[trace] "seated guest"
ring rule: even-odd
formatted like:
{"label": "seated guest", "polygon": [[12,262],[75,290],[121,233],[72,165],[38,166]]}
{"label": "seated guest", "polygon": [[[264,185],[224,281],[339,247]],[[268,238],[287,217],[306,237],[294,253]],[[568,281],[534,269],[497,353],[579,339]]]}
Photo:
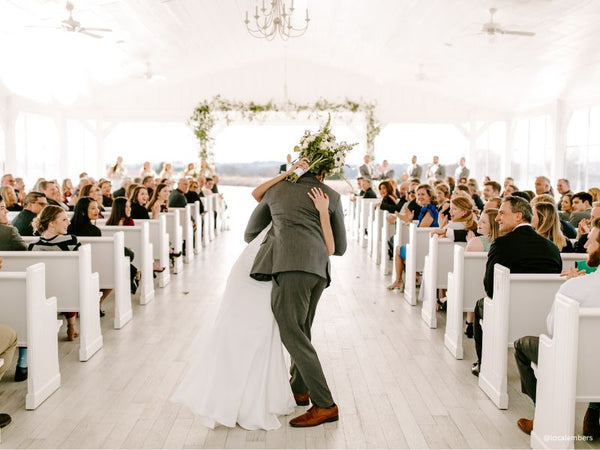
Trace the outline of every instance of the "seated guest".
{"label": "seated guest", "polygon": [[39,184],[40,190],[46,197],[49,205],[60,206],[63,210],[68,211],[69,207],[64,203],[62,201],[59,189],[54,181],[41,181]]}
{"label": "seated guest", "polygon": [[218,187],[220,180],[219,176],[216,174],[214,174],[213,177],[213,185],[211,190],[213,194],[218,194],[220,193]]}
{"label": "seated guest", "polygon": [[[499,234],[499,225],[496,219],[498,213],[498,209],[488,208],[483,211],[479,220],[476,233],[470,231],[467,236],[467,244],[465,250],[467,252],[488,252],[491,245],[498,236]],[[473,338],[474,332],[473,323],[475,315],[474,312],[467,312],[465,334],[469,339]]]}
{"label": "seated guest", "polygon": [[187,203],[193,204],[198,200],[200,207],[200,214],[204,214],[204,208],[202,200],[201,202],[200,190],[200,186],[198,182],[193,179],[190,183],[189,189],[185,196]]}
{"label": "seated guest", "polygon": [[[418,219],[418,227],[438,227],[438,212],[436,206],[436,200],[434,192],[430,185],[426,184],[420,184],[417,190],[417,201],[421,207]],[[391,290],[398,289],[403,290],[402,278],[404,271],[406,256],[406,246],[399,246],[395,255],[395,260],[396,278],[394,282],[387,287]],[[409,211],[409,216],[411,222],[413,218],[412,212]]]}
{"label": "seated guest", "polygon": [[572,253],[574,250],[571,242],[562,233],[557,209],[554,203],[542,202],[537,202],[532,205],[532,212],[533,214],[531,224],[538,234],[553,242],[557,247],[561,253]]}
{"label": "seated guest", "polygon": [[141,185],[146,188],[149,198],[151,198],[153,194],[155,186],[155,182],[153,177],[151,176],[147,176],[143,178]]}
{"label": "seated guest", "polygon": [[[528,202],[518,197],[510,196],[504,198],[496,219],[500,226],[500,235],[491,245],[488,255],[484,280],[484,286],[486,294],[489,298],[493,298],[494,280],[494,265],[500,264],[509,269],[511,273],[560,273],[562,268],[562,262],[558,248],[552,242],[536,233],[531,225],[532,215],[532,209]],[[477,360],[473,365],[472,370],[473,374],[478,376],[481,362],[483,332],[480,321],[483,317],[483,310],[484,298],[477,300],[475,309],[474,332]]]}
{"label": "seated guest", "polygon": [[570,183],[568,179],[562,178],[558,179],[556,187],[557,188],[557,192],[561,195],[561,197],[557,206],[558,206],[559,211],[562,211],[562,201],[565,195],[569,195],[570,198],[573,194],[573,193],[570,188]]}
{"label": "seated guest", "polygon": [[499,197],[500,197],[500,194],[501,188],[500,184],[494,181],[489,181],[484,184],[483,194],[483,198],[486,202],[492,198]]}
{"label": "seated guest", "polygon": [[161,212],[168,212],[169,186],[165,183],[160,183],[157,187],[154,193],[152,198],[149,203],[147,208],[150,215],[152,219],[157,219]]}
{"label": "seated guest", "polygon": [[[37,217],[33,220],[33,224],[34,231],[41,237],[37,242],[29,244],[28,251],[77,251],[81,245],[75,236],[66,234],[70,222],[65,211],[61,207],[54,205],[49,205],[43,209]],[[69,341],[73,341],[78,335],[76,327],[76,312],[65,312],[64,315],[67,320],[67,337]]]}
{"label": "seated guest", "polygon": [[63,201],[65,204],[70,205],[71,203],[71,198],[74,194],[74,188],[72,182],[70,178],[65,178],[63,181],[62,185],[62,189]]}
{"label": "seated guest", "polygon": [[21,236],[33,236],[34,234],[32,223],[33,220],[48,204],[47,200],[44,194],[39,192],[30,192],[25,198],[24,209],[13,219],[12,224],[18,231]]}
{"label": "seated guest", "polygon": [[91,222],[98,220],[99,210],[99,206],[97,202],[94,198],[85,196],[87,197],[80,197],[75,207],[72,219],[67,229],[67,233],[76,236],[99,237],[102,235],[100,229]]}
{"label": "seated guest", "polygon": [[111,190],[112,185],[110,181],[108,180],[103,180],[99,183],[99,187],[102,195],[102,206],[108,208],[112,206],[113,198]]}
{"label": "seated guest", "polygon": [[573,194],[565,194],[561,197],[561,201],[559,202],[560,208],[559,207],[560,215],[560,219],[569,221],[572,211],[573,213],[572,204],[572,198]]}
{"label": "seated guest", "polygon": [[212,177],[207,177],[205,180],[205,184],[202,188],[201,191],[204,197],[209,197],[213,194],[212,189],[214,185],[214,181]]}
{"label": "seated guest", "polygon": [[[585,271],[578,271],[573,267],[561,274],[569,279],[559,288],[558,292],[567,296],[580,303],[580,307],[591,308],[600,308],[600,269],[586,276]],[[529,396],[535,404],[536,396],[537,379],[530,363],[538,363],[539,347],[539,336],[526,336],[514,341],[515,357],[520,376],[522,392]],[[600,218],[596,218],[586,244],[587,256],[587,266],[597,268],[600,263]],[[596,439],[600,437],[600,403],[590,403],[586,412],[583,423],[583,435]],[[533,428],[533,420],[522,418],[517,421],[518,426],[523,432],[530,434]],[[554,329],[554,304],[547,318],[547,327],[548,335],[552,338]]]}
{"label": "seated guest", "polygon": [[130,177],[124,177],[122,180],[121,187],[112,193],[113,197],[113,198],[126,196],[126,191],[129,186],[132,182],[132,178]]}
{"label": "seated guest", "polygon": [[506,185],[504,192],[502,193],[502,197],[513,195],[513,193],[519,190],[518,187],[512,184],[507,186]]}
{"label": "seated guest", "polygon": [[388,181],[382,181],[379,185],[379,190],[381,198],[381,203],[379,204],[379,208],[384,211],[393,212],[399,211],[401,209],[398,207],[399,203],[398,199],[396,196],[391,183]]}
{"label": "seated guest", "polygon": [[373,199],[377,198],[375,191],[371,188],[372,182],[370,179],[364,178],[361,181],[363,194],[363,198],[366,199]]}
{"label": "seated guest", "polygon": [[550,180],[547,177],[543,176],[538,176],[535,180],[535,194],[538,195],[546,194],[552,196],[553,198],[553,193]]}
{"label": "seated guest", "polygon": [[569,223],[570,223],[576,228],[582,219],[589,219],[590,217],[593,200],[592,195],[586,192],[582,192],[575,193],[572,197],[572,213],[569,219]]}
{"label": "seated guest", "polygon": [[0,195],[4,200],[5,205],[8,211],[14,212],[15,211],[20,211],[24,208],[18,203],[18,198],[12,186],[2,186],[0,189]]}
{"label": "seated guest", "polygon": [[8,211],[2,197],[0,195],[0,251],[20,251],[27,250],[27,246],[19,234],[16,228],[12,226],[8,220]]}
{"label": "seated guest", "polygon": [[479,191],[477,181],[474,179],[469,179],[467,183],[467,185],[476,207],[480,210],[483,210],[484,206],[484,203],[479,194]]}
{"label": "seated guest", "polygon": [[15,185],[13,186],[18,198],[19,202],[19,204],[23,205],[25,196],[26,196],[25,185],[23,178],[19,177],[15,177]]}
{"label": "seated guest", "polygon": [[98,217],[103,218],[102,212],[104,209],[102,205],[103,200],[102,191],[97,183],[93,183],[83,187],[79,194],[79,198],[86,197],[92,197],[96,202],[98,207],[99,213]]}
{"label": "seated guest", "polygon": [[169,196],[168,201],[169,207],[181,208],[185,208],[188,202],[185,196],[189,189],[189,182],[187,178],[183,177],[179,179],[176,189],[173,189]]}
{"label": "seated guest", "polygon": [[130,198],[131,210],[131,215],[132,219],[140,219],[145,220],[150,219],[147,207],[149,199],[148,192],[144,186],[137,186],[133,191]]}
{"label": "seated guest", "polygon": [[[131,199],[134,191],[135,191],[137,187],[141,186],[141,184],[139,183],[134,183],[136,182],[132,183],[127,187],[127,188],[124,196],[129,199]],[[150,194],[149,197],[150,198],[151,198]]]}
{"label": "seated guest", "polygon": [[[106,222],[106,226],[134,226],[135,222],[131,217],[131,203],[126,197],[117,197],[113,202],[113,206],[109,217]],[[127,256],[130,261],[130,285],[131,293],[134,294],[137,290],[141,278],[141,274],[131,262],[134,260],[134,252],[126,246],[124,250],[126,258]],[[154,272],[162,272],[164,268],[161,269],[155,262],[154,264]],[[140,189],[144,189],[141,186]]]}
{"label": "seated guest", "polygon": [[442,182],[435,186],[435,192],[436,196],[438,213],[442,215],[448,219],[450,218],[450,212],[449,214],[451,193],[449,186]]}
{"label": "seated guest", "polygon": [[600,218],[600,202],[594,202],[590,215],[590,219],[584,219],[580,221],[578,227],[577,232],[576,241],[574,245],[574,251],[578,253],[586,253],[585,246],[587,241],[588,235],[591,229],[591,224],[595,218]]}
{"label": "seated guest", "polygon": [[484,206],[483,210],[490,209],[499,209],[502,201],[503,200],[499,197],[493,197],[489,199],[488,199],[484,205]]}
{"label": "seated guest", "polygon": [[600,201],[600,188],[596,187],[593,187],[588,189],[588,193],[592,196],[592,203],[599,201]]}

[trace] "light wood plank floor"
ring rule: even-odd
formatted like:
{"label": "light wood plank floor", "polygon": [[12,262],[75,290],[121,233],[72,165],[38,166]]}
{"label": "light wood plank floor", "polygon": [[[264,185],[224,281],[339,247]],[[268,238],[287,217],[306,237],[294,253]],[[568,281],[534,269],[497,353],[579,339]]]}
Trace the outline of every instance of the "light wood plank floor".
{"label": "light wood plank floor", "polygon": [[[102,321],[105,347],[87,363],[77,361],[78,342],[65,342],[63,330],[59,344],[62,387],[35,411],[24,411],[26,384],[12,382],[13,370],[9,371],[0,384],[0,409],[13,415],[13,424],[3,430],[1,448],[523,448],[529,448],[529,437],[517,430],[516,421],[520,416],[533,417],[533,405],[520,391],[518,374],[511,354],[509,380],[510,410],[500,412],[485,396],[470,373],[474,353],[472,341],[466,342],[466,355],[463,361],[454,360],[443,346],[444,314],[438,313],[439,329],[429,330],[420,318],[420,307],[410,307],[400,296],[385,290],[386,281],[363,250],[352,242],[345,257],[333,259],[333,285],[323,295],[314,326],[314,340],[341,415],[340,421],[311,429],[299,430],[285,425],[272,432],[219,428],[213,431],[202,427],[191,412],[167,400],[187,368],[187,362],[194,350],[193,341],[201,336],[213,321],[229,269],[243,245],[242,230],[252,205],[247,188],[226,188],[232,229],[207,246],[206,250],[164,289],[157,289],[155,301],[145,306],[134,305],[134,320],[122,330],[111,329],[112,301],[107,304],[108,315]],[[585,405],[579,405],[576,424],[579,434]],[[577,442],[577,448],[596,448],[600,445]],[[297,407],[296,415],[305,409]]]}

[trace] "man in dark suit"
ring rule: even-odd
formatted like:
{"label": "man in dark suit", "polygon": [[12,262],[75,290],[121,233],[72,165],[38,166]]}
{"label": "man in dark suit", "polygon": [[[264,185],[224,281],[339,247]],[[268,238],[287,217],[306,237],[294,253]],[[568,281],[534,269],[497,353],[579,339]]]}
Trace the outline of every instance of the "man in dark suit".
{"label": "man in dark suit", "polygon": [[132,181],[133,180],[129,177],[125,177],[122,181],[121,186],[120,188],[113,192],[113,198],[121,197],[125,197],[127,188],[131,185]]}
{"label": "man in dark suit", "polygon": [[17,230],[21,236],[33,236],[34,234],[32,223],[33,219],[48,205],[47,199],[43,193],[33,191],[26,195],[24,202],[24,209],[12,220],[12,224]]}
{"label": "man in dark suit", "polygon": [[361,190],[363,198],[368,199],[373,199],[377,198],[377,196],[375,192],[371,187],[372,183],[370,179],[363,178],[361,181],[361,186],[362,190]]}
{"label": "man in dark suit", "polygon": [[187,204],[187,200],[185,196],[189,189],[189,182],[186,177],[182,177],[178,182],[177,188],[172,191],[169,197],[168,203],[170,207],[185,208]]}
{"label": "man in dark suit", "polygon": [[[532,210],[528,202],[520,197],[509,196],[504,198],[496,219],[500,226],[501,236],[494,241],[488,254],[484,279],[484,286],[486,294],[489,298],[493,298],[494,274],[494,265],[500,264],[509,269],[511,273],[555,273],[560,274],[562,269],[562,260],[558,249],[554,243],[538,234],[531,226]],[[484,299],[479,299],[475,307],[474,338],[478,360],[473,364],[472,373],[478,377],[481,360],[483,333],[480,321],[483,317]]]}

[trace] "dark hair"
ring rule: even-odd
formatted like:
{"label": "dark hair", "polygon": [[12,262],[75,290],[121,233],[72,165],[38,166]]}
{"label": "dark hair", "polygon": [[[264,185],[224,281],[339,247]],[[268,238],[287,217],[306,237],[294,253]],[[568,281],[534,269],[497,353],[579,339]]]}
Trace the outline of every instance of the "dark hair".
{"label": "dark hair", "polygon": [[149,180],[153,180],[155,178],[151,176],[145,176],[142,180],[141,184],[143,185],[145,183]]}
{"label": "dark hair", "polygon": [[528,201],[520,197],[516,196],[508,196],[503,199],[502,203],[509,203],[512,213],[521,213],[524,222],[531,223],[533,213],[532,208]]}
{"label": "dark hair", "polygon": [[93,202],[97,202],[94,198],[87,196],[83,196],[85,197],[80,197],[75,206],[73,216],[71,219],[71,223],[69,226],[69,231],[71,234],[78,235],[81,230],[85,227],[89,226],[91,223],[88,213],[89,205]]}
{"label": "dark hair", "polygon": [[136,185],[136,186],[132,191],[130,196],[125,198],[129,199],[131,203],[134,203],[139,204],[137,200],[138,195],[141,190],[145,190],[148,191],[146,187],[142,185]]}
{"label": "dark hair", "polygon": [[500,193],[502,188],[500,184],[497,182],[493,181],[489,181],[489,182],[484,183],[484,186],[491,186],[492,189],[497,192]]}
{"label": "dark hair", "polygon": [[516,191],[512,193],[511,196],[521,198],[529,202],[531,200],[528,194],[523,191]]}
{"label": "dark hair", "polygon": [[[600,217],[596,217],[592,222],[592,227],[600,230]],[[597,239],[598,241],[599,244],[600,242],[600,234],[599,234]]]}
{"label": "dark hair", "polygon": [[390,182],[386,180],[385,180],[381,182],[380,183],[378,187],[380,190],[383,185],[386,189],[387,196],[389,196],[393,198],[395,200],[396,198],[395,191]]}
{"label": "dark hair", "polygon": [[161,190],[165,188],[165,187],[168,188],[168,185],[165,183],[160,183],[156,188],[153,193],[152,198],[148,204],[146,208],[150,211],[154,205],[158,200],[158,196]]}
{"label": "dark hair", "polygon": [[572,200],[576,199],[577,198],[583,202],[583,203],[587,201],[591,206],[593,202],[593,196],[587,192],[583,191],[577,193],[572,196]]}
{"label": "dark hair", "polygon": [[91,184],[87,184],[80,189],[79,196],[82,197],[91,197],[90,192],[92,188],[94,185],[94,183],[89,183]]}
{"label": "dark hair", "polygon": [[129,218],[126,213],[126,205],[129,200],[125,197],[116,197],[113,202],[111,213],[107,221],[106,220],[106,225],[119,225],[120,220],[125,218]]}
{"label": "dark hair", "polygon": [[26,206],[30,204],[34,204],[41,198],[46,198],[45,194],[38,192],[34,191],[30,191],[25,197],[24,202],[24,206]]}

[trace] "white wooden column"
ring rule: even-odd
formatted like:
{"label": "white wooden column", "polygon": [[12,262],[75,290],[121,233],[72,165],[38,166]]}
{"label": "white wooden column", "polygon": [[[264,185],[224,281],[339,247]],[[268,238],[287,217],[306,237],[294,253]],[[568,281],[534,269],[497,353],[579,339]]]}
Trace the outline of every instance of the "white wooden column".
{"label": "white wooden column", "polygon": [[514,137],[516,125],[516,121],[512,118],[506,121],[506,131],[505,150],[502,156],[501,161],[501,180],[498,181],[502,184],[505,178],[509,176],[514,176],[511,173],[511,159],[512,149],[514,142]]}
{"label": "white wooden column", "polygon": [[567,107],[566,101],[562,99],[558,99],[553,110],[552,119],[554,130],[554,152],[551,167],[550,179],[555,181],[566,176],[566,168],[565,164],[566,156],[567,128],[573,111]]}
{"label": "white wooden column", "polygon": [[16,135],[16,124],[17,112],[15,108],[13,99],[10,95],[6,100],[5,121],[5,173],[11,172],[16,176],[21,176],[24,174],[17,175],[18,172],[23,172],[18,170]]}

